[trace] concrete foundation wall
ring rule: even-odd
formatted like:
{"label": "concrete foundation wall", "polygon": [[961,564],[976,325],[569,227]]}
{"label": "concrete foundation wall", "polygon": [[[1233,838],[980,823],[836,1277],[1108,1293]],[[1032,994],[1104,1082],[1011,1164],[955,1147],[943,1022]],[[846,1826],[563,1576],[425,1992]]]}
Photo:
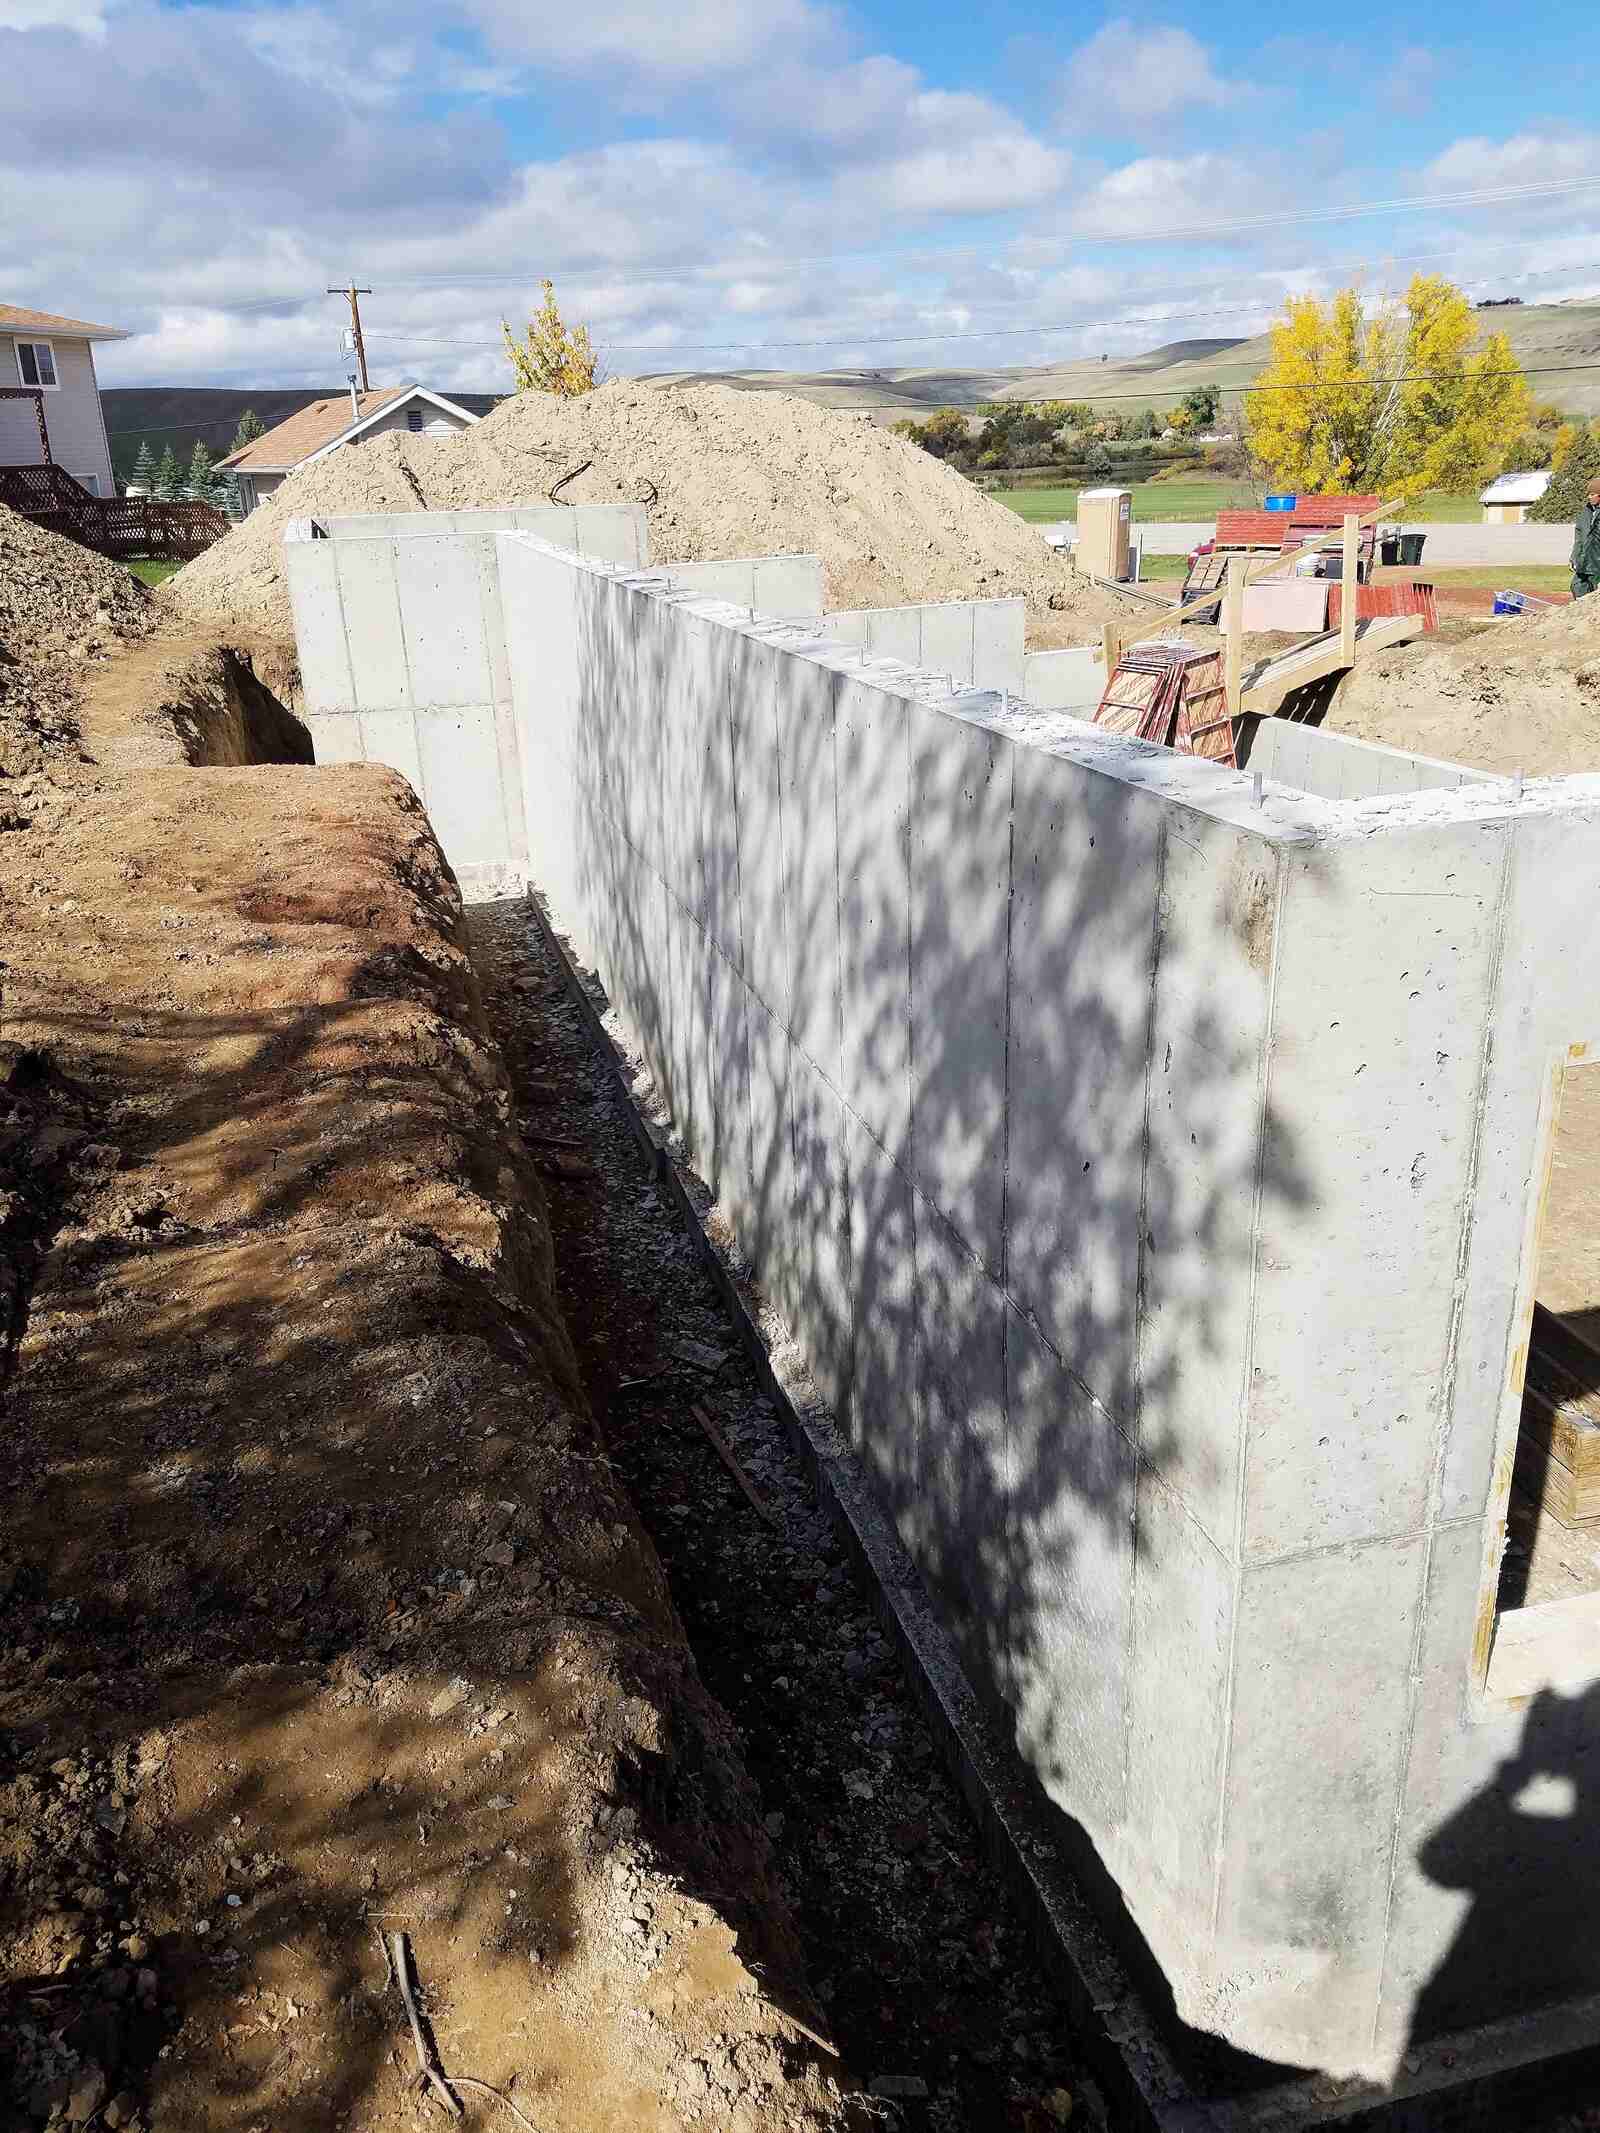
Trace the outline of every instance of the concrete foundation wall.
{"label": "concrete foundation wall", "polygon": [[822,618],[821,634],[832,641],[874,657],[894,659],[979,688],[1022,693],[1024,685],[1025,603],[1020,599],[999,599],[990,601],[929,603],[884,609],[835,611]]}
{"label": "concrete foundation wall", "polygon": [[1028,702],[1043,709],[1070,709],[1089,721],[1105,693],[1106,679],[1104,660],[1099,647],[1081,647],[1025,655],[1021,691]]}
{"label": "concrete foundation wall", "polygon": [[1189,2019],[1269,2057],[1341,2071],[1384,2067],[1452,2027],[1600,1991],[1599,1864],[1587,1810],[1600,1738],[1600,1657],[1555,1640],[1544,1683],[1495,1670],[1495,1595],[1555,1104],[1566,1063],[1600,1042],[1600,778],[1486,782],[1341,802],[1229,771],[931,675],[511,531],[497,540],[516,765],[532,875],[632,1029],[687,1143],[880,1490],[979,1682],[1005,1711],[1039,1780],[1107,1867]]}
{"label": "concrete foundation wall", "polygon": [[1488,786],[1339,805],[1274,789],[1256,809],[1248,777],[940,682],[508,537],[500,542],[534,874],[633,1028],[690,1147],[878,1484],[979,1678],[1003,1704],[1043,1785],[1092,1840],[1191,2019],[1272,2057],[1337,2069],[1388,2065],[1420,2035],[1600,1986],[1594,1936],[1559,1930],[1596,1891],[1584,1817],[1523,1823],[1517,1788],[1585,1772],[1600,1688],[1565,1681],[1530,1703],[1494,1693],[1492,1600],[1532,1283],[1531,1202],[1548,1138],[1552,1063],[1600,1033],[1591,973],[1600,895],[1600,779]]}
{"label": "concrete foundation wall", "polygon": [[643,506],[545,506],[498,510],[350,515],[315,521],[292,521],[285,538],[285,560],[301,663],[307,723],[319,763],[373,759],[402,771],[421,796],[458,878],[470,893],[485,893],[517,885],[526,878],[527,857],[494,540],[499,531],[524,527],[553,544],[607,561],[641,565],[648,559]]}
{"label": "concrete foundation wall", "polygon": [[1283,784],[1330,799],[1359,799],[1432,790],[1453,790],[1467,784],[1495,782],[1484,773],[1437,759],[1427,758],[1281,718],[1270,717],[1246,721],[1247,731],[1241,738],[1241,762],[1251,770]]}
{"label": "concrete foundation wall", "polygon": [[805,555],[781,555],[768,557],[671,563],[664,565],[674,587],[725,600],[779,619],[816,619],[823,615],[825,592],[824,570],[820,557]]}

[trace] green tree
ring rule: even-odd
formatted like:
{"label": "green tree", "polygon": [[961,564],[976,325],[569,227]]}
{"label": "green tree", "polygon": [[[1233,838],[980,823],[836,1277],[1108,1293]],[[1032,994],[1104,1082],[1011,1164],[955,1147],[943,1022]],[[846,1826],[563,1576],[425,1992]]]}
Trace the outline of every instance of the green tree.
{"label": "green tree", "polygon": [[578,397],[593,389],[601,377],[600,365],[586,326],[567,327],[557,306],[551,280],[542,281],[543,301],[537,314],[529,321],[526,340],[519,343],[506,320],[502,320],[503,343],[515,378],[517,391],[540,391],[563,397]]}
{"label": "green tree", "polygon": [[969,456],[971,442],[970,429],[967,414],[951,406],[937,410],[921,423],[906,418],[893,424],[894,433],[902,436],[937,458],[955,461]]}
{"label": "green tree", "polygon": [[229,454],[242,450],[245,446],[266,434],[266,426],[257,412],[252,408],[246,408],[240,415],[235,434],[229,449]]}
{"label": "green tree", "polygon": [[1215,425],[1220,411],[1221,391],[1217,385],[1209,384],[1191,389],[1185,393],[1179,405],[1186,418],[1183,428],[1195,430],[1207,430]]}
{"label": "green tree", "polygon": [[1129,427],[1129,437],[1136,440],[1152,440],[1159,436],[1161,425],[1155,409],[1151,406],[1142,409],[1133,417]]}
{"label": "green tree", "polygon": [[1584,502],[1589,483],[1600,476],[1600,424],[1579,428],[1573,425],[1553,463],[1552,479],[1543,497],[1528,508],[1528,517],[1533,520],[1555,523],[1573,520]]}
{"label": "green tree", "polygon": [[130,486],[139,486],[147,496],[153,493],[157,478],[157,464],[148,437],[141,442],[130,476]]}
{"label": "green tree", "polygon": [[1529,427],[1513,439],[1503,456],[1499,472],[1514,473],[1540,470],[1550,466],[1552,457],[1552,437],[1536,427]]}
{"label": "green tree", "polygon": [[180,500],[185,494],[185,474],[169,441],[164,451],[156,471],[154,494],[164,500]]}
{"label": "green tree", "polygon": [[187,472],[186,491],[189,500],[210,504],[220,508],[223,500],[221,479],[216,472],[211,453],[202,440],[196,439]]}
{"label": "green tree", "polygon": [[1326,307],[1315,297],[1290,299],[1285,318],[1271,328],[1272,355],[1247,401],[1246,426],[1250,452],[1272,481],[1303,492],[1370,489],[1401,502],[1432,488],[1476,488],[1499,463],[1530,415],[1527,385],[1504,334],[1494,334],[1474,349],[1478,327],[1463,292],[1439,277],[1417,275],[1400,302],[1369,309],[1357,288],[1340,291]]}

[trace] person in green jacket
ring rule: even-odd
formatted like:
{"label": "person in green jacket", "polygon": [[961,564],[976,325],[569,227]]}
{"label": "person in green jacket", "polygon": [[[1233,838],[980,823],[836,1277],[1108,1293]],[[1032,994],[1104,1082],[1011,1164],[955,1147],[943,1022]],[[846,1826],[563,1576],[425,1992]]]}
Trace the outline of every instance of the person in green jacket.
{"label": "person in green jacket", "polygon": [[1580,508],[1575,524],[1575,534],[1571,557],[1572,597],[1576,599],[1592,594],[1600,587],[1600,476],[1588,485],[1586,503]]}

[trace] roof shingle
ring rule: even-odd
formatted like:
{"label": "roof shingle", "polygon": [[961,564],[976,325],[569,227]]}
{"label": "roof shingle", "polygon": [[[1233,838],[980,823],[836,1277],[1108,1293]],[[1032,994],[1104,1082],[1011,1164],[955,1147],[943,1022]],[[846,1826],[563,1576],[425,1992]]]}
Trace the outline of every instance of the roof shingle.
{"label": "roof shingle", "polygon": [[0,332],[29,331],[90,339],[112,339],[129,337],[129,330],[47,313],[42,311],[0,303]]}
{"label": "roof shingle", "polygon": [[412,384],[369,391],[358,396],[359,413],[353,414],[349,394],[314,401],[219,463],[231,471],[286,471],[294,468],[364,418],[417,389]]}

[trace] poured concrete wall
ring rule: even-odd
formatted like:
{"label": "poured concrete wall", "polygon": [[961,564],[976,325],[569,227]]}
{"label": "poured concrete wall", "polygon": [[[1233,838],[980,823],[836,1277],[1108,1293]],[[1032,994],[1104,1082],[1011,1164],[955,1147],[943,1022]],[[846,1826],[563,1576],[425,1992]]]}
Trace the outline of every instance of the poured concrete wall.
{"label": "poured concrete wall", "polygon": [[764,615],[787,619],[814,619],[823,615],[825,588],[822,559],[811,555],[779,555],[766,557],[670,563],[664,566],[675,586],[756,610]]}
{"label": "poured concrete wall", "polygon": [[[639,566],[647,563],[648,532],[642,504],[350,515],[289,525],[284,555],[301,658],[306,716],[319,762],[375,759],[400,770],[420,793],[458,878],[472,894],[517,887],[526,877],[526,851],[493,537],[514,527],[591,558]],[[665,565],[662,580],[769,612],[813,618],[822,612],[823,568],[817,556],[784,556]]]}
{"label": "poured concrete wall", "polygon": [[319,762],[377,760],[401,771],[421,796],[459,880],[473,894],[514,886],[526,878],[526,854],[494,540],[496,533],[516,526],[534,530],[550,543],[609,561],[642,564],[648,557],[643,506],[546,506],[501,510],[372,514],[290,522],[284,552],[304,688],[304,715]]}
{"label": "poured concrete wall", "polygon": [[1082,647],[1027,654],[1025,658],[1021,692],[1030,704],[1043,709],[1066,709],[1090,721],[1104,694],[1106,682],[1105,662],[1100,647]]}
{"label": "poured concrete wall", "polygon": [[1018,598],[930,603],[883,609],[834,611],[822,619],[821,634],[840,645],[937,672],[958,683],[1015,693],[1023,690],[1025,603]]}
{"label": "poured concrete wall", "polygon": [[1492,782],[1486,773],[1277,717],[1246,720],[1240,739],[1240,763],[1274,781],[1329,799],[1360,799],[1438,789],[1454,790],[1465,784]]}
{"label": "poured concrete wall", "polygon": [[871,1473],[980,1682],[1007,1714],[1040,1781],[1106,1866],[1188,2018],[1272,2058],[1340,2070],[1376,2067],[1472,2021],[1600,1993],[1592,1816],[1600,1725],[1600,1658],[1509,1692],[1494,1661],[1495,1597],[1554,1108],[1565,1062],[1599,1041],[1600,777],[1335,801],[1233,772],[934,677],[511,532],[498,540],[516,754],[533,875],[633,1029],[683,1134]]}
{"label": "poured concrete wall", "polygon": [[936,682],[508,539],[501,542],[534,871],[633,1026],[691,1147],[873,1473],[929,1583],[1049,1792],[1089,1835],[1191,2018],[1269,2056],[1338,2068],[1390,2063],[1415,2036],[1600,1987],[1600,1951],[1571,1926],[1596,1887],[1585,1816],[1525,1818],[1520,1788],[1586,1779],[1599,1689],[1566,1683],[1530,1703],[1494,1693],[1491,1604],[1532,1281],[1530,1198],[1548,1136],[1552,1064],[1600,1029],[1591,976],[1600,893],[1600,779],[1552,781],[1515,802],[1491,785],[1341,806],[1272,786],[1257,810],[1249,778]]}

